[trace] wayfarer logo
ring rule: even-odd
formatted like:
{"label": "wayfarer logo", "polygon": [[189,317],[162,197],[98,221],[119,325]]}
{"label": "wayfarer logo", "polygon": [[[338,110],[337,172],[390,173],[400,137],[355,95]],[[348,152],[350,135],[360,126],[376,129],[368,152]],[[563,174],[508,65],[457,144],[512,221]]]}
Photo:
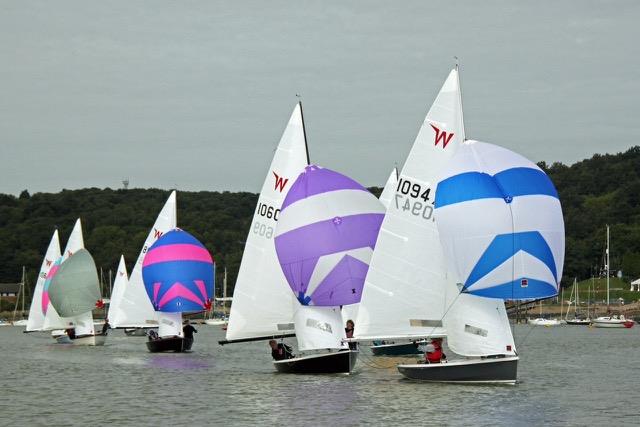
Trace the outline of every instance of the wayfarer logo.
{"label": "wayfarer logo", "polygon": [[274,171],[272,171],[275,178],[275,183],[274,190],[278,190],[279,192],[283,191],[288,182],[288,178],[284,178],[280,176]]}
{"label": "wayfarer logo", "polygon": [[445,131],[440,129],[432,124],[429,125],[434,129],[435,133],[435,145],[437,146],[440,141],[442,141],[443,148],[446,148],[447,145],[450,141],[454,135],[454,133],[448,133]]}

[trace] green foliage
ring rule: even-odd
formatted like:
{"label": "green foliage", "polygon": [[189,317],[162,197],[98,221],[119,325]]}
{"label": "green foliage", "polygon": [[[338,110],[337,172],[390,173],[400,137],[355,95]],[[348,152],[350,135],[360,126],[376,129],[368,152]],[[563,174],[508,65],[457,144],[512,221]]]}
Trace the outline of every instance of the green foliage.
{"label": "green foliage", "polygon": [[[27,267],[29,283],[33,286],[52,232],[58,226],[63,247],[77,217],[82,218],[86,246],[92,253],[99,268],[103,269],[105,280],[109,270],[115,271],[120,254],[124,254],[130,272],[151,226],[170,191],[155,189],[140,189],[120,190],[88,188],[80,190],[64,190],[55,194],[22,192],[20,197],[0,194],[0,282],[19,282],[22,264]],[[555,162],[550,166],[542,162],[538,165],[550,175],[557,188],[562,202],[566,231],[566,257],[564,269],[563,286],[570,286],[574,277],[585,279],[599,273],[603,263],[606,224],[611,225],[611,271],[623,270],[626,280],[640,277],[640,147],[634,147],[627,151],[614,155],[598,155],[570,166]],[[252,216],[257,202],[257,195],[252,193],[208,192],[178,192],[178,224],[202,241],[214,256],[217,264],[217,283],[221,284],[224,267],[228,269],[229,293],[235,282]],[[381,188],[371,188],[373,194],[380,195]]]}

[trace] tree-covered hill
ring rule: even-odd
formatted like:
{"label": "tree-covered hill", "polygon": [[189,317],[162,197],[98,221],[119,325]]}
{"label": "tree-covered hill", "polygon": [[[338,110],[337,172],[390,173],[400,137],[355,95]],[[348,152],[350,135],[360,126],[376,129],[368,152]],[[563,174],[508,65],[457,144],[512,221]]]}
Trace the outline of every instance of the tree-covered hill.
{"label": "tree-covered hill", "polygon": [[[90,188],[79,190],[64,190],[56,194],[44,193],[29,194],[26,190],[18,197],[0,194],[0,282],[16,282],[20,280],[21,265],[27,266],[29,283],[33,286],[45,250],[54,228],[58,227],[63,248],[77,216],[82,219],[86,246],[104,272],[115,270],[120,254],[124,254],[130,271],[149,229],[170,192],[154,189],[139,189],[119,190]],[[605,243],[605,224],[611,225],[611,258],[612,270],[622,269],[627,278],[640,277],[640,147],[634,147],[625,152],[614,155],[598,155],[570,166],[557,163],[552,165],[540,164],[550,175],[559,192],[565,218],[567,244],[563,286],[569,286],[575,277],[582,279],[590,277],[593,271],[601,269]],[[202,241],[212,253],[218,265],[219,284],[224,266],[228,267],[228,284],[233,287],[257,198],[257,194],[247,193],[179,191],[178,196],[178,224]],[[374,192],[379,195],[380,189],[375,187]]]}

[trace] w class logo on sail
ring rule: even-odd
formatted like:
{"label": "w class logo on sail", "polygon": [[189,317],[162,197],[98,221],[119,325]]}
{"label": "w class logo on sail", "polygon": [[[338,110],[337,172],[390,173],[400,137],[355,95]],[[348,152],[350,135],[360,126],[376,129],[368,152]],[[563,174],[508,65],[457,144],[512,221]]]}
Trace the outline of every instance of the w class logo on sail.
{"label": "w class logo on sail", "polygon": [[285,178],[279,175],[274,171],[272,171],[273,174],[275,179],[275,183],[274,190],[279,190],[277,191],[282,192],[286,186],[289,180],[288,178]]}
{"label": "w class logo on sail", "polygon": [[442,130],[434,125],[435,124],[430,123],[430,125],[433,129],[435,132],[435,145],[438,146],[439,142],[443,142],[442,143],[443,150],[447,145],[450,142],[454,135],[454,133],[445,131],[446,130]]}

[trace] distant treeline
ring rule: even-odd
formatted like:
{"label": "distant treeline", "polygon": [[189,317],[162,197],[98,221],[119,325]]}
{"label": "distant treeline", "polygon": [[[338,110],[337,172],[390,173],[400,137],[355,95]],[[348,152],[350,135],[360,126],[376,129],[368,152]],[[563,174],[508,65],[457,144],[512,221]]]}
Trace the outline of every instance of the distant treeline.
{"label": "distant treeline", "polygon": [[[33,286],[46,248],[54,228],[59,228],[62,249],[76,218],[82,218],[85,243],[104,273],[115,270],[120,254],[124,254],[130,272],[152,224],[170,192],[153,188],[121,190],[89,188],[80,190],[64,190],[58,193],[38,193],[31,195],[25,190],[18,197],[0,194],[0,282],[19,282],[22,265],[27,266],[29,283]],[[566,234],[566,251],[563,285],[568,287],[575,277],[582,279],[599,274],[602,267],[605,244],[605,224],[611,225],[611,267],[613,271],[622,270],[626,278],[640,278],[640,147],[634,147],[625,152],[614,155],[598,155],[570,166],[558,163],[549,166],[544,163],[539,164],[551,177],[559,192],[565,218]],[[227,266],[229,289],[233,288],[258,194],[247,193],[178,191],[178,224],[203,242],[217,261],[217,283],[221,284],[223,267]],[[371,188],[377,196],[381,188]]]}

